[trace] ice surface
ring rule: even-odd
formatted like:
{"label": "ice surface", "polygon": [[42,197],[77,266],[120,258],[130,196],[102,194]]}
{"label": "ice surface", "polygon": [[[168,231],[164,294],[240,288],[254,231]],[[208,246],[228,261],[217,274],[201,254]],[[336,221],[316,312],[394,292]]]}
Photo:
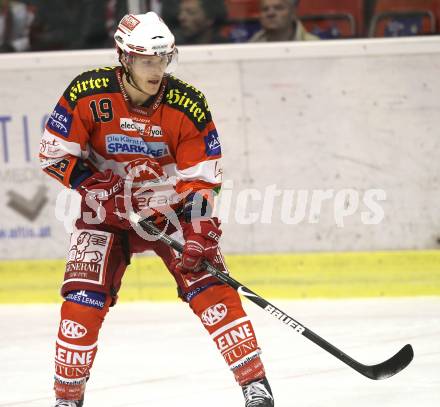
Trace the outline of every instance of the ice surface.
{"label": "ice surface", "polygon": [[[373,364],[386,360],[407,343],[412,343],[416,357],[409,367],[392,378],[381,381],[373,381],[365,378],[305,338],[295,333],[254,305],[244,300],[245,307],[253,321],[263,354],[263,359],[278,407],[440,407],[440,297],[434,298],[415,298],[352,300],[272,301],[283,310],[312,330],[362,363]],[[98,354],[87,389],[85,407],[175,407],[179,406],[206,407],[244,406],[242,394],[203,326],[183,302],[169,303],[121,303],[111,310],[101,331]],[[48,407],[53,405],[52,384],[54,345],[59,311],[56,305],[10,306],[2,305],[0,311],[0,407]]]}

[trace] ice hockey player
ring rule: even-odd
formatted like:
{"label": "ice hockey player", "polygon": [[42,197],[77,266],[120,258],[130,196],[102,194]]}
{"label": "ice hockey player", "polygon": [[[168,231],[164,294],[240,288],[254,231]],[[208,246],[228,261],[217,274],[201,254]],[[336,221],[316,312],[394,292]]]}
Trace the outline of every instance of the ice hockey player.
{"label": "ice hockey player", "polygon": [[[120,22],[114,37],[121,66],[87,71],[76,77],[59,100],[47,122],[40,146],[40,160],[44,172],[81,194],[81,214],[72,235],[61,293],[64,298],[56,343],[54,387],[57,407],[78,407],[83,405],[85,389],[97,350],[98,334],[110,306],[115,304],[123,275],[133,253],[153,251],[160,257],[177,283],[179,297],[188,304],[204,325],[243,391],[246,407],[269,407],[274,405],[273,397],[266,377],[253,327],[235,290],[221,283],[201,268],[201,261],[207,259],[217,267],[227,272],[218,244],[221,235],[220,222],[212,216],[214,197],[221,184],[221,146],[205,97],[200,91],[170,74],[176,64],[177,56],[173,35],[163,21],[153,12],[140,15],[126,15]],[[127,214],[133,210],[147,216],[168,233],[180,231],[185,241],[183,256],[177,256],[168,246],[141,233],[138,227],[129,221]]]}

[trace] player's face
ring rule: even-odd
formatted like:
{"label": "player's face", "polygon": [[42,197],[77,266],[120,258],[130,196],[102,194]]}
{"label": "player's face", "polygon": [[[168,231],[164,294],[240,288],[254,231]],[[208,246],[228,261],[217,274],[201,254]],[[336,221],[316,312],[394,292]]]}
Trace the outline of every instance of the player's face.
{"label": "player's face", "polygon": [[131,68],[131,74],[137,85],[147,94],[154,95],[158,92],[161,82],[168,64],[168,55],[162,56],[131,55],[129,59],[129,64]]}
{"label": "player's face", "polygon": [[261,25],[267,30],[279,30],[286,29],[290,24],[291,26],[294,16],[294,8],[290,1],[291,0],[261,0],[261,16],[260,14]]}

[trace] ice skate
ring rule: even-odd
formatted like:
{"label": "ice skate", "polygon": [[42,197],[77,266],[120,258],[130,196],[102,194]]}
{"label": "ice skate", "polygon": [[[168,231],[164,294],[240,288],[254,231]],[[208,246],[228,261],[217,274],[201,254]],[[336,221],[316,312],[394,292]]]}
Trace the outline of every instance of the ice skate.
{"label": "ice skate", "polygon": [[82,407],[84,399],[82,397],[82,399],[77,401],[73,400],[57,399],[55,404],[54,407]]}
{"label": "ice skate", "polygon": [[242,386],[242,390],[245,398],[245,407],[274,407],[274,400],[270,386],[267,379],[265,378],[260,380],[252,382],[246,385]]}

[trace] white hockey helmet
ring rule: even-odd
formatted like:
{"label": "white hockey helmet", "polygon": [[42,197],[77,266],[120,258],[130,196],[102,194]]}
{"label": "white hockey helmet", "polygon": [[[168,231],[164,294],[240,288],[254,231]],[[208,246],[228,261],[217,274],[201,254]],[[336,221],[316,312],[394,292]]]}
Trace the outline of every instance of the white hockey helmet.
{"label": "white hockey helmet", "polygon": [[131,14],[125,15],[119,23],[116,31],[114,37],[117,47],[126,55],[148,55],[169,56],[169,65],[176,61],[177,57],[177,49],[175,46],[175,40],[174,36],[161,18],[155,12],[149,12],[144,14],[136,15]]}

